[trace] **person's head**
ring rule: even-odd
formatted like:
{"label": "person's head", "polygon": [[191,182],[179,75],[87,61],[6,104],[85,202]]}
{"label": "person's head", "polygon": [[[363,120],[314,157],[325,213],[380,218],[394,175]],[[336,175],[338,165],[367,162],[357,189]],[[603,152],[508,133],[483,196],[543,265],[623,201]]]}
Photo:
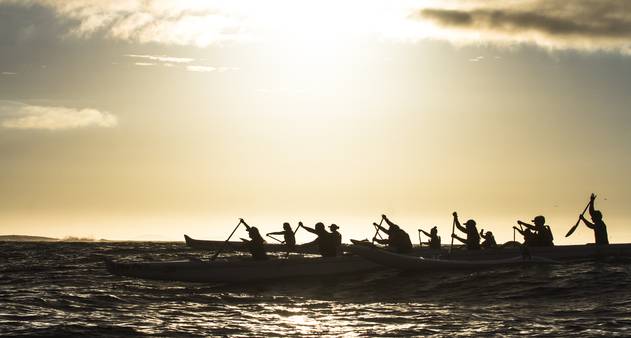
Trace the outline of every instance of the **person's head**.
{"label": "person's head", "polygon": [[319,222],[315,224],[315,230],[318,231],[324,231],[325,229],[324,224],[321,222]]}
{"label": "person's head", "polygon": [[248,234],[251,239],[257,238],[261,237],[259,231],[256,227],[250,227],[248,230]]}
{"label": "person's head", "polygon": [[286,222],[284,223],[283,224],[283,229],[286,230],[292,230],[290,224]]}
{"label": "person's head", "polygon": [[467,227],[474,227],[476,226],[476,222],[474,220],[470,219],[463,224]]}
{"label": "person's head", "polygon": [[331,224],[329,227],[329,228],[331,231],[335,231],[340,228],[335,224]]}
{"label": "person's head", "polygon": [[545,217],[540,215],[538,216],[537,216],[531,221],[537,226],[543,226],[545,223]]}
{"label": "person's head", "polygon": [[486,233],[485,231],[484,237],[489,238],[494,237],[492,232],[488,231]]}
{"label": "person's head", "polygon": [[430,230],[430,234],[435,235],[437,234],[437,227],[435,226]]}
{"label": "person's head", "polygon": [[601,221],[602,219],[602,214],[599,210],[595,210],[592,215],[592,220],[595,221]]}

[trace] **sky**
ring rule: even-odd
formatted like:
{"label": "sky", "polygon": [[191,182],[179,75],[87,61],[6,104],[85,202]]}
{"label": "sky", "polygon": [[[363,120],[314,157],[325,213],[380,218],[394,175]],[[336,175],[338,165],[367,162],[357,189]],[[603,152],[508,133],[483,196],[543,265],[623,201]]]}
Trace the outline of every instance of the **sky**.
{"label": "sky", "polygon": [[[542,214],[553,231],[557,245],[593,242],[593,232],[582,225],[571,238],[564,238],[593,193],[597,193],[596,207],[603,211],[611,242],[631,242],[631,155],[631,0],[412,1],[288,1],[0,0],[0,234],[13,234],[142,240],[181,240],[184,232],[196,238],[224,239],[242,217],[265,232],[280,230],[283,222],[338,223],[345,238],[370,238],[383,212],[417,239],[417,229],[437,225],[444,242],[449,242],[453,211],[494,233],[499,243],[512,240],[512,226]],[[298,241],[310,240],[312,235],[298,231]]]}

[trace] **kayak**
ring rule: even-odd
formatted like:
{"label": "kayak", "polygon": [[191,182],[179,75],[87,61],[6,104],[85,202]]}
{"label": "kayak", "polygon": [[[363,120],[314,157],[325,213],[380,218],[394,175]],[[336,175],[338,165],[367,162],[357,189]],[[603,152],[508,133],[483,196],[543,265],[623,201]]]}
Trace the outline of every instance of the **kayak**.
{"label": "kayak", "polygon": [[359,244],[351,246],[350,251],[359,256],[373,262],[387,267],[410,271],[444,271],[452,270],[456,271],[485,269],[503,266],[525,265],[538,264],[549,264],[558,263],[558,261],[536,256],[518,256],[500,259],[491,259],[473,260],[453,259],[427,258],[395,253],[369,245]]}
{"label": "kayak", "polygon": [[[187,235],[184,235],[185,241],[188,246],[193,249],[215,251],[221,249],[225,244],[226,251],[237,251],[246,252],[249,250],[243,241],[230,241],[226,243],[225,241],[205,240],[201,240],[192,238]],[[309,254],[319,254],[318,245],[312,242],[295,246],[297,247],[293,252]],[[266,243],[265,248],[267,252],[286,252],[287,250],[284,244]]]}
{"label": "kayak", "polygon": [[357,256],[324,257],[311,258],[301,257],[281,259],[275,258],[263,261],[244,260],[240,261],[197,261],[143,262],[128,263],[124,262],[116,262],[109,260],[105,261],[107,271],[114,275],[156,280],[195,282],[244,282],[301,277],[314,277],[357,273],[380,269],[382,267]]}

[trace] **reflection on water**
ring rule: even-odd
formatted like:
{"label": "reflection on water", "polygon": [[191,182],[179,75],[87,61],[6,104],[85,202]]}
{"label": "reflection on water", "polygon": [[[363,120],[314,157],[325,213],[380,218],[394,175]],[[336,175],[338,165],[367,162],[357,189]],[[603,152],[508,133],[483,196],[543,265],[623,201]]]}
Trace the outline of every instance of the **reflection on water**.
{"label": "reflection on water", "polygon": [[506,268],[474,273],[404,274],[393,271],[384,271],[361,275],[292,280],[240,285],[216,285],[149,281],[111,276],[104,269],[101,261],[104,256],[140,260],[164,260],[188,257],[207,257],[211,254],[191,252],[180,243],[34,244],[0,243],[0,334],[46,335],[51,336],[86,335],[90,336],[183,335],[236,335],[267,336],[290,335],[314,336],[415,335],[540,335],[563,336],[631,335],[631,266],[626,263],[585,263],[561,266],[542,266],[526,268]]}

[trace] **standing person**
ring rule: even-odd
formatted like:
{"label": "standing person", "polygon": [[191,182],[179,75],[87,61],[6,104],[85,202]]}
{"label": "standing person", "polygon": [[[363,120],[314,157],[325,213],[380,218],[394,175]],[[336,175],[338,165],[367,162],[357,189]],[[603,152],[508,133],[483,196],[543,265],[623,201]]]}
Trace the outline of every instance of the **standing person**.
{"label": "standing person", "polygon": [[492,249],[497,248],[497,244],[495,239],[493,233],[489,231],[485,232],[482,228],[480,231],[480,235],[484,240],[481,245],[482,248],[487,249]]}
{"label": "standing person", "polygon": [[337,254],[336,248],[335,241],[332,234],[326,231],[323,223],[319,222],[315,224],[315,228],[311,228],[303,225],[302,222],[299,222],[299,226],[312,233],[317,235],[316,243],[318,244],[319,250],[322,257],[335,257]]}
{"label": "standing person", "polygon": [[289,223],[285,222],[284,224],[283,222],[283,231],[275,232],[268,233],[267,235],[283,235],[284,239],[284,242],[286,249],[287,252],[294,251],[296,250],[296,243],[295,236],[294,232]]}
{"label": "standing person", "polygon": [[477,229],[475,220],[471,219],[464,223],[465,227],[460,224],[457,213],[454,211],[453,215],[456,228],[467,235],[466,239],[460,237],[455,234],[452,234],[452,237],[456,239],[465,244],[468,250],[480,250],[480,236]]}
{"label": "standing person", "polygon": [[245,242],[251,255],[254,260],[267,260],[268,258],[266,251],[264,246],[265,242],[261,235],[256,227],[250,227],[242,218],[241,221],[246,227],[250,240],[245,239],[241,238],[241,240]]}
{"label": "standing person", "polygon": [[398,253],[410,253],[413,247],[410,239],[409,235],[396,224],[390,221],[386,216],[387,215],[382,215],[382,218],[389,226],[388,230],[376,223],[373,224],[380,230],[388,234],[388,239],[375,239],[375,241],[381,244],[387,245],[392,250]]}
{"label": "standing person", "polygon": [[586,220],[582,214],[578,217],[585,223],[585,225],[589,228],[594,230],[595,238],[595,245],[605,245],[609,244],[606,224],[604,223],[602,214],[599,210],[595,210],[594,203],[596,195],[592,193],[590,197],[589,212],[593,223]]}
{"label": "standing person", "polygon": [[535,224],[533,225],[517,220],[518,224],[522,225],[531,230],[534,231],[534,239],[530,246],[534,246],[545,247],[554,246],[553,241],[553,235],[551,231],[550,226],[545,225],[545,217],[540,215],[535,217],[532,221]]}
{"label": "standing person", "polygon": [[430,230],[430,234],[421,229],[417,229],[420,231],[426,236],[430,238],[428,242],[430,249],[441,249],[441,239],[437,232],[437,227],[435,226]]}

